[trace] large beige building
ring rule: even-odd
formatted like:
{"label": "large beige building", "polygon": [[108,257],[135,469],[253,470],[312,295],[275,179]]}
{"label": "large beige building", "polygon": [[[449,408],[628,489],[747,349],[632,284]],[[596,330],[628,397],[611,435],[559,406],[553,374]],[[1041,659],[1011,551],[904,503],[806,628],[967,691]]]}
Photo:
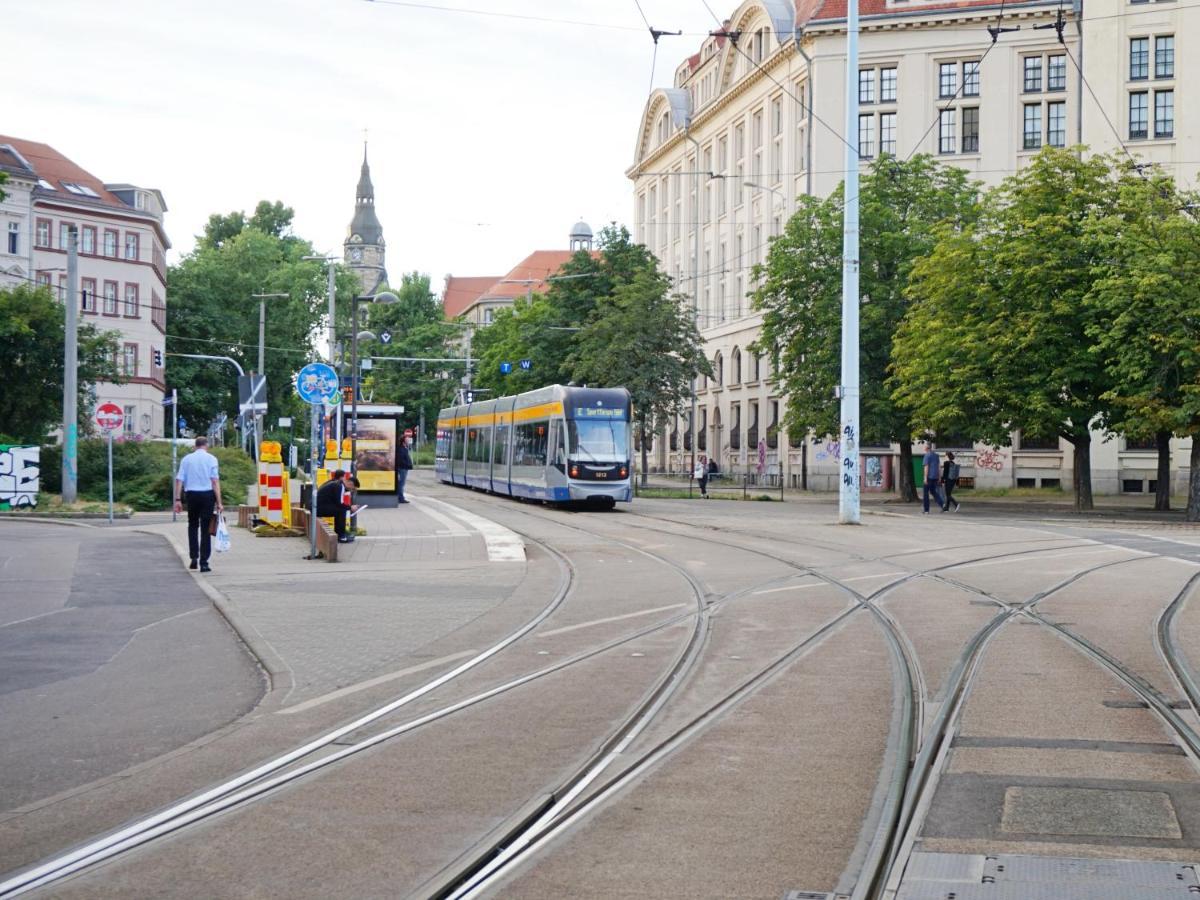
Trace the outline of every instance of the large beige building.
{"label": "large beige building", "polygon": [[80,321],[117,334],[120,383],[101,382],[95,386],[97,403],[114,402],[124,410],[124,436],[133,439],[164,436],[163,394],[165,390],[166,252],[170,245],[162,223],[166,206],[160,191],[127,184],[104,183],[48,145],[0,135],[0,162],[16,189],[0,215],[7,220],[5,254],[0,254],[0,284],[35,283],[50,287],[61,298],[66,298],[68,241],[71,230],[77,233]]}
{"label": "large beige building", "polygon": [[[674,87],[652,92],[640,120],[633,165],[626,171],[634,186],[636,237],[654,252],[682,292],[694,298],[699,326],[717,377],[698,386],[697,449],[717,458],[726,472],[764,479],[833,489],[838,453],[830,443],[792,447],[776,432],[785,404],[767,364],[746,349],[758,336],[762,318],[748,307],[753,273],[802,194],[827,195],[842,181],[846,145],[846,0],[746,0],[675,72]],[[1186,3],[1091,0],[1084,11],[1060,2],[995,3],[988,1],[861,0],[858,152],[864,166],[882,151],[904,157],[919,152],[932,154],[990,185],[1015,172],[1043,146],[1083,143],[1098,151],[1128,150],[1167,167],[1182,184],[1193,184],[1200,159],[1200,114],[1183,99],[1176,101],[1176,83],[1200,72],[1200,55],[1187,56],[1186,39],[1200,33],[1200,10]],[[1056,445],[1024,446],[1017,435],[1012,448],[968,450],[964,475],[983,484],[1070,485],[1071,455]],[[1117,439],[1092,446],[1096,492],[1147,491],[1154,477],[1155,454]],[[686,416],[654,448],[656,467],[686,472],[691,444]],[[867,489],[886,489],[895,480],[895,447],[866,452]]]}

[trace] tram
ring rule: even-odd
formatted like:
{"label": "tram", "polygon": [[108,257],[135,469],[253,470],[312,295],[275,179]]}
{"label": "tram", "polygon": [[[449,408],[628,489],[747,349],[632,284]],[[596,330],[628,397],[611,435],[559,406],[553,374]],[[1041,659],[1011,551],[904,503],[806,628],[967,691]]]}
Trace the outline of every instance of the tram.
{"label": "tram", "polygon": [[554,385],[521,394],[446,408],[438,412],[435,471],[440,481],[514,497],[553,503],[586,502],[607,507],[632,500],[631,461],[631,401],[626,388],[596,388]]}

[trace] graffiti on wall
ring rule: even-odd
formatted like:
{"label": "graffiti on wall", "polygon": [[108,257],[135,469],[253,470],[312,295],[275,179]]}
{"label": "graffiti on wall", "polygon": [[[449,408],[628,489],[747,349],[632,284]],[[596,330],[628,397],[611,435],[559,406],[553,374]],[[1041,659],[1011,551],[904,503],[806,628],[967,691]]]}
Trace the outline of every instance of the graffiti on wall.
{"label": "graffiti on wall", "polygon": [[40,471],[38,446],[27,446],[0,444],[0,510],[8,510],[36,506],[39,487]]}
{"label": "graffiti on wall", "polygon": [[823,445],[819,445],[815,454],[815,459],[818,461],[829,459],[840,459],[840,441],[826,441]]}
{"label": "graffiti on wall", "polygon": [[976,453],[975,464],[977,470],[984,469],[988,469],[999,472],[1003,470],[1006,460],[1006,456],[999,451],[990,448],[986,448]]}

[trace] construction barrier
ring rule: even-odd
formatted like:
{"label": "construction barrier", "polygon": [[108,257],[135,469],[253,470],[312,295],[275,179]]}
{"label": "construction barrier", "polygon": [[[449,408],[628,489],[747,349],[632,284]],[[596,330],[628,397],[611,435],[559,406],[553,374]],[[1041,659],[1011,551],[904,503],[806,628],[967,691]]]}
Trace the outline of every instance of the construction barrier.
{"label": "construction barrier", "polygon": [[265,472],[260,478],[260,518],[273,527],[287,527],[290,523],[290,505],[287,501],[289,490],[287,472],[282,459],[280,442],[264,441],[260,448],[260,466]]}

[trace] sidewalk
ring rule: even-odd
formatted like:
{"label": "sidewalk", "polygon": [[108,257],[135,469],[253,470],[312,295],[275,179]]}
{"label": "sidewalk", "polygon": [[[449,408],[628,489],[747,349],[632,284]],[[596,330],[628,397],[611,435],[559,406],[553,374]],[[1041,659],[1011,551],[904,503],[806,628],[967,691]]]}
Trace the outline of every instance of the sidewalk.
{"label": "sidewalk", "polygon": [[[303,559],[309,550],[307,539],[258,537],[234,527],[230,552],[212,555],[213,572],[195,577],[271,676],[272,689],[266,703],[284,708],[381,677],[398,677],[417,663],[434,664],[429,648],[503,604],[526,577],[525,547],[518,536],[501,527],[427,495],[419,485],[409,504],[393,509],[368,509],[359,514],[359,524],[368,533],[340,549],[338,564]],[[182,522],[146,524],[140,530],[165,536],[187,564],[186,525]]]}

